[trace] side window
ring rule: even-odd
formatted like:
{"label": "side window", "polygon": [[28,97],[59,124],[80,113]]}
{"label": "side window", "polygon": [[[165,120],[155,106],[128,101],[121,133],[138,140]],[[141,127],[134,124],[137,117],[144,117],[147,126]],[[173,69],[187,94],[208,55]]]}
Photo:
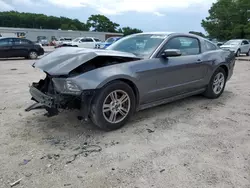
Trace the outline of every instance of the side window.
{"label": "side window", "polygon": [[249,42],[245,40],[241,43],[244,45],[250,44],[249,43]]}
{"label": "side window", "polygon": [[86,42],[94,42],[92,38],[86,38]]}
{"label": "side window", "polygon": [[169,49],[177,49],[181,51],[182,55],[195,55],[200,53],[200,49],[199,40],[197,38],[189,37],[176,37],[169,40],[164,47],[164,50]]}
{"label": "side window", "polygon": [[207,51],[212,51],[217,49],[216,45],[211,43],[212,42],[204,41],[205,45],[206,52]]}
{"label": "side window", "polygon": [[97,42],[100,42],[100,39],[95,38],[94,40]]}
{"label": "side window", "polygon": [[81,42],[87,42],[87,40],[88,39],[85,38],[81,39]]}
{"label": "side window", "polygon": [[6,46],[11,45],[11,40],[9,39],[3,39],[1,40],[0,41],[0,46]]}
{"label": "side window", "polygon": [[31,41],[25,40],[26,39],[21,39],[21,44],[31,44]]}
{"label": "side window", "polygon": [[14,38],[13,40],[13,44],[16,45],[21,45],[21,39],[18,38]]}

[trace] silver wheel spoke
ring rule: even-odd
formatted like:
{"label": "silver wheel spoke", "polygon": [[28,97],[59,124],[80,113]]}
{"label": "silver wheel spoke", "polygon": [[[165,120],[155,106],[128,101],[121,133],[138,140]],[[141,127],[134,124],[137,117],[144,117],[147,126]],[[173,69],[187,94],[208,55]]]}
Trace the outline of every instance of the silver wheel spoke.
{"label": "silver wheel spoke", "polygon": [[103,107],[103,112],[107,112],[110,111],[110,105],[106,104],[104,104]]}
{"label": "silver wheel spoke", "polygon": [[120,101],[122,104],[126,102],[128,100],[128,96],[124,94],[120,99]]}
{"label": "silver wheel spoke", "polygon": [[116,113],[111,111],[110,118],[109,116],[109,121],[113,123],[116,122]]}
{"label": "silver wheel spoke", "polygon": [[128,112],[125,108],[122,107],[119,111],[119,112],[122,116],[126,116]]}
{"label": "silver wheel spoke", "polygon": [[112,101],[116,101],[117,99],[117,93],[115,91],[111,93],[110,96]]}

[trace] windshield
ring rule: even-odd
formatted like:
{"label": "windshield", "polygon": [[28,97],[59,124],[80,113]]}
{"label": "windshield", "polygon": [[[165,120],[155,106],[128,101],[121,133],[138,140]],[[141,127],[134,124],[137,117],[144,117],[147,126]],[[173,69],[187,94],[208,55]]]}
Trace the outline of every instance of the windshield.
{"label": "windshield", "polygon": [[44,36],[38,36],[38,39],[41,40],[45,40],[48,39]]}
{"label": "windshield", "polygon": [[136,56],[145,58],[149,57],[164,40],[167,36],[168,35],[162,34],[157,35],[155,34],[136,34],[138,35],[133,35],[125,37],[119,40],[111,45],[106,49],[111,50],[113,50],[131,53],[135,54]]}
{"label": "windshield", "polygon": [[229,40],[231,41],[227,41],[224,45],[239,45],[241,42],[241,40]]}
{"label": "windshield", "polygon": [[76,38],[72,41],[74,42],[78,42],[81,38]]}
{"label": "windshield", "polygon": [[109,38],[105,41],[108,43],[112,43],[115,39],[113,38]]}

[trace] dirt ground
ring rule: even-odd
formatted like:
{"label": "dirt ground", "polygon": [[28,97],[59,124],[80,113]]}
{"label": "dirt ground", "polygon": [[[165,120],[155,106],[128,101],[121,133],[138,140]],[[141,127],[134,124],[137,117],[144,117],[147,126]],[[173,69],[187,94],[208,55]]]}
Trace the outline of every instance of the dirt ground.
{"label": "dirt ground", "polygon": [[250,61],[237,61],[233,77],[227,84],[224,94],[219,99],[209,100],[201,96],[197,96],[147,110],[137,113],[125,127],[119,130],[111,132],[104,132],[96,128],[90,123],[83,123],[76,119],[77,113],[65,111],[56,117],[48,118],[44,116],[45,110],[27,112],[23,110],[32,103],[28,89],[29,84],[43,76],[42,72],[31,67],[32,60],[0,60],[0,188],[7,188],[15,181],[21,179],[14,187],[33,188],[108,188],[112,187],[133,188],[147,188],[151,187],[160,188],[246,188],[250,188]]}

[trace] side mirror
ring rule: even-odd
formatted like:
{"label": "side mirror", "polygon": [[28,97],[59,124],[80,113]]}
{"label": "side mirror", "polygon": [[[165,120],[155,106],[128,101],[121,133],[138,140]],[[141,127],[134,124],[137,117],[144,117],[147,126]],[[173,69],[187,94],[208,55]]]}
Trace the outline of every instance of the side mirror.
{"label": "side mirror", "polygon": [[161,54],[162,56],[163,57],[172,57],[181,56],[182,54],[180,50],[176,49],[166,49],[168,50],[163,50],[165,51]]}

